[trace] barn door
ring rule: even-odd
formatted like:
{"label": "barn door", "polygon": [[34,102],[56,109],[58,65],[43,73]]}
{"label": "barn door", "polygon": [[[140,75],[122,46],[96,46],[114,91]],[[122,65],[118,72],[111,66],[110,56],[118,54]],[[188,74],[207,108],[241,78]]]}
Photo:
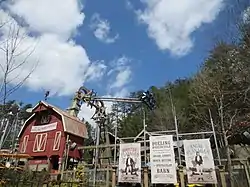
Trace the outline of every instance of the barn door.
{"label": "barn door", "polygon": [[53,151],[58,151],[60,148],[61,132],[62,131],[57,131],[59,132],[56,132],[54,140],[53,149]]}
{"label": "barn door", "polygon": [[23,141],[21,145],[21,147],[20,151],[21,153],[25,153],[26,151],[27,146],[29,138],[29,135],[25,135],[27,136],[24,136]]}
{"label": "barn door", "polygon": [[36,135],[33,147],[33,152],[41,152],[45,151],[47,140],[47,133],[41,133],[43,134],[38,134]]}

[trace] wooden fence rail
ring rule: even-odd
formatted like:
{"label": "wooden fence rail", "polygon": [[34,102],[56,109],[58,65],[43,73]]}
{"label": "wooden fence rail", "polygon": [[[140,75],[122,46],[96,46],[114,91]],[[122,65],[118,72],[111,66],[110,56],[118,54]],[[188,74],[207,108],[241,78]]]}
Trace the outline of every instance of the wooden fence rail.
{"label": "wooden fence rail", "polygon": [[[93,187],[93,169],[86,169],[85,173],[86,173],[85,177],[86,181],[80,181],[73,176],[75,176],[74,171],[68,171],[63,174],[64,178],[61,178],[60,175],[50,175],[49,173],[21,172],[16,171],[7,169],[8,170],[0,170],[0,187],[64,187]],[[226,161],[223,160],[221,167],[216,167],[216,169],[218,184],[212,186],[221,187],[230,187],[229,182],[230,180],[234,182],[234,187],[250,187],[250,168],[248,160],[232,160],[233,172],[233,178],[229,178],[228,172],[226,167]],[[124,185],[118,183],[117,179],[118,171],[116,167],[115,167],[110,170],[112,168],[106,168],[98,169],[97,173],[96,182],[96,187],[114,187]],[[146,167],[142,169],[142,181],[140,185],[144,187],[150,187],[154,186],[150,181],[150,168]],[[186,172],[185,167],[180,168],[177,170],[179,178],[179,187],[187,187]],[[106,171],[110,172],[108,176]]]}

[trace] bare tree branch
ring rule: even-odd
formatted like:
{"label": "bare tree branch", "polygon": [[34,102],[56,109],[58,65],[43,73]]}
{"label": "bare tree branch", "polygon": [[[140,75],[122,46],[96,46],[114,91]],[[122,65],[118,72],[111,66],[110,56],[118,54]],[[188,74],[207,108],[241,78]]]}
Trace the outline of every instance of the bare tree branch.
{"label": "bare tree branch", "polygon": [[229,117],[230,119],[229,126],[226,131],[227,138],[228,138],[232,135],[227,135],[229,131],[231,131],[232,130],[233,122],[237,115],[238,111],[238,109],[235,109],[235,112],[233,116]]}
{"label": "bare tree branch", "polygon": [[0,49],[4,55],[4,61],[0,65],[0,69],[2,72],[2,78],[1,76],[2,82],[0,88],[0,102],[6,103],[7,98],[21,87],[34,71],[37,66],[38,62],[34,63],[34,66],[28,71],[27,75],[23,75],[22,70],[26,65],[27,63],[31,63],[28,60],[36,48],[26,47],[24,50],[22,44],[27,36],[25,32],[16,22],[12,20],[12,22],[9,22],[3,26],[9,30],[7,34],[3,36],[2,42],[0,45]]}

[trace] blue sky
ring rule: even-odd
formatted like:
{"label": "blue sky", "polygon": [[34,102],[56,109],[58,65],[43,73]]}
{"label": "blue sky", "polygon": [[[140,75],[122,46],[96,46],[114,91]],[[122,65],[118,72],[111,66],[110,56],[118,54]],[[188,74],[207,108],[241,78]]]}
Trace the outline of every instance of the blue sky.
{"label": "blue sky", "polygon": [[[151,0],[146,1],[110,0],[103,1],[97,0],[87,0],[79,2],[68,0],[63,4],[58,0],[31,1],[27,0],[18,0],[8,6],[8,10],[0,13],[10,18],[8,11],[23,18],[27,24],[26,28],[22,28],[24,32],[35,32],[39,34],[35,37],[29,36],[24,46],[36,43],[36,47],[29,60],[26,68],[30,67],[37,60],[39,64],[25,85],[11,96],[11,98],[33,104],[43,99],[44,91],[49,90],[54,94],[48,101],[62,108],[67,108],[75,91],[82,84],[97,91],[99,95],[126,96],[129,92],[148,88],[152,86],[162,86],[168,81],[173,81],[178,78],[183,78],[191,76],[198,70],[199,66],[204,60],[216,41],[216,37],[220,38],[226,31],[226,25],[224,21],[227,14],[224,10],[228,1],[218,0],[196,0],[186,0],[181,3],[176,0],[161,0],[157,1]],[[91,112],[84,108],[82,114]]]}

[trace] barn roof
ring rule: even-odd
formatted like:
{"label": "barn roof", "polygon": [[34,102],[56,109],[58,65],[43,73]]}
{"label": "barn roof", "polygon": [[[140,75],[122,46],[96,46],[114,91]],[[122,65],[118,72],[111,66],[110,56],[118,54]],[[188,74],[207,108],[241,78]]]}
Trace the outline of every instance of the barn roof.
{"label": "barn roof", "polygon": [[[32,113],[40,104],[47,106],[46,107],[50,108],[57,113],[62,117],[63,126],[64,128],[64,132],[65,132],[84,138],[88,138],[88,134],[86,126],[80,119],[74,116],[72,116],[68,113],[44,101],[41,101],[32,109]],[[25,127],[27,123],[35,114],[33,114],[30,118],[26,120],[22,128],[19,133],[18,137],[20,136]]]}

